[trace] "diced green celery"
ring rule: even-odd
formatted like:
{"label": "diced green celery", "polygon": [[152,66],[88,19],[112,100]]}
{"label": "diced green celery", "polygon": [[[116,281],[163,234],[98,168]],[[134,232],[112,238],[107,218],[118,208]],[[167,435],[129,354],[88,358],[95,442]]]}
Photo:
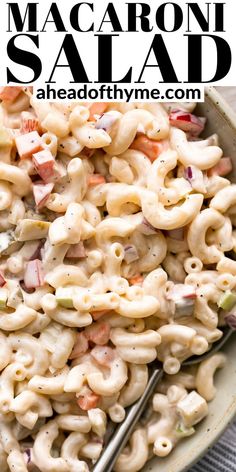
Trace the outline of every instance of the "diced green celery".
{"label": "diced green celery", "polygon": [[227,290],[220,298],[218,302],[218,306],[224,310],[226,311],[230,311],[234,306],[236,303],[236,292],[232,292],[229,290]]}
{"label": "diced green celery", "polygon": [[59,305],[65,308],[74,308],[73,301],[73,291],[71,287],[61,287],[56,289],[56,299]]}
{"label": "diced green celery", "polygon": [[0,290],[0,309],[4,309],[6,306],[8,295],[8,290],[5,288],[1,287]]}
{"label": "diced green celery", "polygon": [[189,428],[184,425],[183,422],[179,422],[181,423],[178,423],[175,432],[176,432],[178,437],[181,438],[189,436],[195,433],[195,429],[192,427]]}
{"label": "diced green celery", "polygon": [[13,141],[10,135],[6,129],[2,128],[0,128],[0,147],[8,147],[12,146]]}

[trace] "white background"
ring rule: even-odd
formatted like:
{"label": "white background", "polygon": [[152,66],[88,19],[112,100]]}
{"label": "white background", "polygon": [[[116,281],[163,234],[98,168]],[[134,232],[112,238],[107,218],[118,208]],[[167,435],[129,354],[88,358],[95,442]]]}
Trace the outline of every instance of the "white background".
{"label": "white background", "polygon": [[[173,0],[181,6],[184,16],[182,28],[178,32],[170,33],[163,33],[158,30],[155,21],[156,10],[160,4],[165,2],[153,0],[145,1],[152,6],[151,22],[155,28],[149,33],[140,32],[136,33],[119,33],[119,37],[114,38],[114,49],[113,74],[114,80],[119,80],[126,74],[129,68],[133,66],[133,73],[132,82],[137,81],[151,45],[155,33],[162,34],[176,73],[181,83],[187,81],[187,66],[188,60],[187,39],[184,35],[187,30],[187,3],[182,0]],[[47,32],[40,32],[39,50],[29,39],[22,37],[17,40],[18,46],[31,51],[39,56],[43,64],[43,72],[37,85],[43,85],[48,80],[62,43],[65,33],[55,32],[55,25],[47,23]],[[79,1],[73,0],[57,0],[57,4],[66,28],[73,35],[89,78],[93,82],[97,80],[97,39],[93,32],[87,33],[77,33],[70,25],[69,18],[70,8]],[[15,76],[30,81],[33,75],[30,69],[13,63],[7,56],[6,47],[10,37],[17,33],[14,28],[14,21],[12,20],[13,31],[7,34],[8,24],[8,9],[7,2],[1,0],[0,9],[0,29],[1,33],[0,50],[1,57],[0,76],[0,85],[6,84],[6,67],[8,66]],[[236,49],[235,30],[236,0],[225,0],[225,33],[214,33],[214,5],[218,0],[214,2],[210,2],[211,20],[211,30],[208,34],[216,34],[221,36],[230,44],[233,58],[231,69],[226,77],[216,85],[235,85],[236,69],[235,61]],[[81,12],[84,11],[83,19],[80,25],[87,27],[93,19],[95,28],[99,28],[108,2],[107,0],[86,0],[94,5],[94,13],[86,6],[82,7]],[[216,52],[214,42],[209,38],[204,38],[203,68],[205,81],[214,75],[216,64]],[[148,68],[143,77],[146,83],[144,87],[150,85],[158,87],[158,83],[162,78],[158,68]],[[38,0],[30,3],[39,3],[38,8],[39,17],[38,30],[43,28],[51,3],[44,0]],[[125,0],[114,0],[114,5],[123,28],[127,28],[127,6]],[[58,86],[68,87],[72,78],[71,73],[64,68],[58,68],[54,76]],[[197,34],[201,34],[201,29],[192,14],[191,30]],[[172,9],[170,5],[167,26],[173,25]],[[19,4],[23,15],[28,2],[24,0],[20,0]],[[206,3],[202,0],[197,1],[203,12],[206,12]],[[110,33],[112,28],[108,25],[103,28],[103,32]],[[136,3],[135,0],[126,0],[130,3]],[[61,63],[65,62],[61,57]]]}

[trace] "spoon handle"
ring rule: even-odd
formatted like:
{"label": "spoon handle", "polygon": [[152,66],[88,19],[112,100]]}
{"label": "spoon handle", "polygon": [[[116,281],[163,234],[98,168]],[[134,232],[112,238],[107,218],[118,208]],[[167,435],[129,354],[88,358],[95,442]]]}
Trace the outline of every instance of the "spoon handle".
{"label": "spoon handle", "polygon": [[128,440],[133,429],[140,417],[149,399],[153,394],[157,385],[163,374],[162,369],[155,369],[152,374],[149,380],[145,390],[143,394],[137,402],[128,409],[125,420],[116,428],[114,433],[107,446],[99,459],[95,465],[93,472],[111,472],[116,461],[120,453]]}

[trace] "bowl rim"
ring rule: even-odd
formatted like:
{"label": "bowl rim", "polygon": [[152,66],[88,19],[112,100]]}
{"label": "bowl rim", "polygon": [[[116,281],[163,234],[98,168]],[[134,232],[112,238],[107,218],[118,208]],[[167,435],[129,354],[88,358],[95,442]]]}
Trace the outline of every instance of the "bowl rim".
{"label": "bowl rim", "polygon": [[[178,458],[171,463],[168,469],[168,472],[175,472],[176,464],[178,468],[178,472],[190,472],[190,470],[208,451],[218,440],[230,425],[236,416],[236,395],[232,400],[226,414],[224,416],[215,426],[211,431],[211,436],[206,438],[206,440],[201,449],[195,449],[192,451],[190,460],[187,464],[183,464],[182,469]],[[227,123],[234,132],[236,132],[236,114],[220,93],[212,86],[208,87],[205,87],[205,101],[198,103],[210,102],[212,107],[213,105],[217,112]],[[150,469],[154,472],[157,470],[161,470],[161,464],[155,465],[155,461]],[[225,344],[225,350],[232,342],[232,338]],[[150,470],[145,468],[141,470]],[[236,93],[236,86],[235,91]]]}
{"label": "bowl rim", "polygon": [[[205,92],[205,100],[210,99],[211,102],[215,107],[219,113],[223,116],[225,120],[232,129],[236,132],[236,114],[229,104],[217,90],[213,87],[206,87]],[[196,455],[192,459],[188,465],[183,468],[181,472],[186,472],[204,456],[207,452],[217,441],[222,435],[229,426],[235,417],[236,413],[236,402],[233,402],[230,409],[225,417],[224,421],[221,422],[221,426],[215,430],[215,434],[213,433],[209,441],[201,451],[200,454]],[[232,343],[232,339],[228,341]],[[226,346],[229,345],[227,341]]]}
{"label": "bowl rim", "polygon": [[231,107],[222,95],[217,91],[215,87],[211,86],[212,87],[206,87],[205,90],[205,102],[209,99],[216,109],[222,116],[228,124],[233,130],[234,131],[236,131],[236,113]]}

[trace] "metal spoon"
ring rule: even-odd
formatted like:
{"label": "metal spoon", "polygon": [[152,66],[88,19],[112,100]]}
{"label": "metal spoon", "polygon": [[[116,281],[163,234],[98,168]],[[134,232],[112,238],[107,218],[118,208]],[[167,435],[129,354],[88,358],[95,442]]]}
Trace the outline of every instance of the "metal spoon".
{"label": "metal spoon", "polygon": [[[154,370],[150,376],[148,383],[144,392],[140,399],[127,409],[126,418],[120,425],[116,427],[114,432],[111,437],[101,456],[94,466],[93,472],[111,472],[118,457],[128,440],[135,426],[143,412],[148,401],[155,391],[158,383],[162,377],[164,372],[161,368],[154,368]],[[219,351],[223,347],[234,331],[232,328],[228,328],[221,339],[206,353],[200,356],[194,356],[183,362],[182,366],[189,366],[197,364],[208,358],[213,354]]]}

